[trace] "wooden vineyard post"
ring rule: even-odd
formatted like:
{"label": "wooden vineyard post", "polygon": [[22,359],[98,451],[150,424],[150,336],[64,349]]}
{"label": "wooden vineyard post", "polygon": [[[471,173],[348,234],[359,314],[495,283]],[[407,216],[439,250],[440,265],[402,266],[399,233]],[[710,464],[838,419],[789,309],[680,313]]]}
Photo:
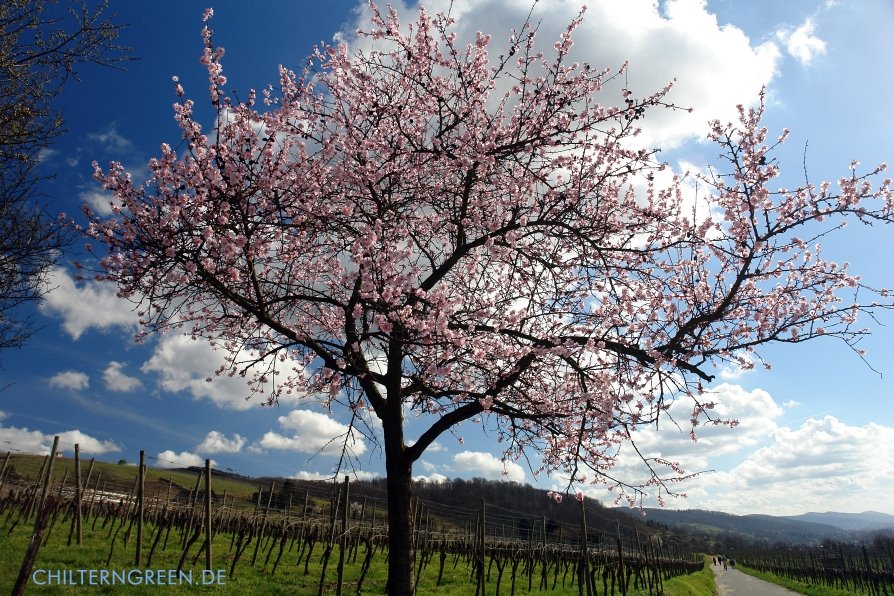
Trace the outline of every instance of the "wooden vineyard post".
{"label": "wooden vineyard post", "polygon": [[547,537],[547,518],[545,514],[542,515],[541,533],[542,555],[542,563],[540,589],[542,590],[546,590],[548,585],[548,572]]}
{"label": "wooden vineyard post", "polygon": [[11,451],[7,451],[6,455],[2,469],[0,469],[0,496],[2,496],[2,488],[4,483],[5,475],[11,455]]}
{"label": "wooden vineyard post", "polygon": [[142,556],[142,543],[144,515],[144,497],[145,451],[141,449],[139,463],[136,495],[137,501],[136,505],[137,511],[137,531],[134,567],[140,567]]}
{"label": "wooden vineyard post", "polygon": [[44,482],[44,474],[51,460],[54,456],[54,454],[50,454],[45,457],[34,485],[34,489],[25,512],[24,518],[29,519],[38,503],[38,495]]}
{"label": "wooden vineyard post", "polygon": [[[90,481],[92,477],[92,472],[94,468],[95,462],[95,458],[91,458],[88,468],[86,478],[82,484],[84,492],[85,491],[89,490]],[[95,495],[95,489],[91,497],[91,506]],[[89,518],[91,509],[88,509],[87,517]]]}
{"label": "wooden vineyard post", "polygon": [[76,535],[76,545],[82,545],[82,499],[81,478],[80,453],[79,444],[75,444],[74,448],[75,460],[75,496],[76,502],[75,513]]}
{"label": "wooden vineyard post", "polygon": [[579,594],[582,595],[592,596],[592,589],[590,580],[589,565],[589,559],[586,518],[586,511],[583,499],[580,499],[581,527],[581,549],[578,574]]}
{"label": "wooden vineyard post", "polygon": [[211,507],[211,460],[206,458],[205,463],[205,534],[206,538],[205,569],[211,572],[212,568],[212,546],[211,542],[212,538]]}
{"label": "wooden vineyard post", "polygon": [[[265,534],[266,525],[271,505],[276,483],[272,481],[266,507],[262,516],[260,528],[251,563],[253,568],[255,565],[260,546]],[[260,488],[259,493],[258,506],[260,506],[261,499],[260,498]]]}
{"label": "wooden vineyard post", "polygon": [[188,503],[190,506],[189,515],[187,524],[183,527],[181,539],[181,544],[185,547],[189,538],[189,531],[193,526],[193,520],[195,513],[198,496],[198,491],[201,483],[203,471],[202,471],[197,474],[195,486],[188,498]]}
{"label": "wooden vineyard post", "polygon": [[321,568],[320,580],[317,592],[318,596],[323,596],[325,583],[325,578],[329,560],[332,552],[335,535],[337,518],[336,513],[339,509],[341,497],[341,492],[340,490],[335,493],[330,518],[330,527],[329,534],[325,549],[321,562],[322,570]]}
{"label": "wooden vineyard post", "polygon": [[477,583],[476,596],[485,596],[486,593],[485,580],[485,501],[482,497],[480,503],[479,521],[477,535],[477,552],[476,556],[477,570]]}
{"label": "wooden vineyard post", "polygon": [[[98,493],[100,496],[100,501],[104,495],[104,491],[100,487],[100,483],[102,479],[102,472],[100,471],[93,489],[87,514],[87,518],[93,517],[93,509]],[[96,522],[99,516],[97,516],[93,522],[92,529],[95,529]],[[104,483],[102,488],[104,489]]]}
{"label": "wooden vineyard post", "polygon": [[342,521],[342,529],[339,544],[339,558],[337,566],[337,579],[336,596],[342,596],[345,552],[347,548],[347,532],[349,520],[349,476],[344,476],[344,511]]}
{"label": "wooden vineyard post", "polygon": [[623,549],[620,525],[620,521],[617,521],[617,537],[618,559],[618,568],[619,584],[622,596],[627,596],[627,580],[625,572],[623,556]]}
{"label": "wooden vineyard post", "polygon": [[19,596],[23,594],[31,573],[41,543],[42,531],[47,520],[49,508],[46,507],[46,497],[52,477],[53,466],[59,443],[59,436],[55,436],[52,449],[47,464],[48,469],[45,482],[42,491],[41,499],[38,507],[34,530],[15,584],[12,592],[12,596]]}

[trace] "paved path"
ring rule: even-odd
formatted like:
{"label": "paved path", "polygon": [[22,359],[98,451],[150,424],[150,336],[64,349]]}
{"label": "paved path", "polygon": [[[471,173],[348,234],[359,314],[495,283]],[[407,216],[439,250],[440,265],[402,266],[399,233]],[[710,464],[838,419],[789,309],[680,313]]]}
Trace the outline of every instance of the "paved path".
{"label": "paved path", "polygon": [[798,594],[782,587],[746,574],[738,570],[730,569],[724,571],[721,565],[711,566],[716,578],[717,595],[722,596],[778,596]]}

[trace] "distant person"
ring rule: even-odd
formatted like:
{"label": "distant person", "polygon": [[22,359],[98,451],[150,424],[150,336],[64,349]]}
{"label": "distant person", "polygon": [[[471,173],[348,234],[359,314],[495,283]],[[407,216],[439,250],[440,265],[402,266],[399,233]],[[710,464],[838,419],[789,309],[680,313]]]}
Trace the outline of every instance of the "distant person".
{"label": "distant person", "polygon": [[712,563],[715,567],[718,564],[716,556],[712,556]]}
{"label": "distant person", "polygon": [[729,564],[732,569],[735,569],[735,560],[734,558],[730,558]]}
{"label": "distant person", "polygon": [[722,563],[723,565],[723,569],[726,570],[728,569],[728,561],[729,561],[725,556],[721,556]]}

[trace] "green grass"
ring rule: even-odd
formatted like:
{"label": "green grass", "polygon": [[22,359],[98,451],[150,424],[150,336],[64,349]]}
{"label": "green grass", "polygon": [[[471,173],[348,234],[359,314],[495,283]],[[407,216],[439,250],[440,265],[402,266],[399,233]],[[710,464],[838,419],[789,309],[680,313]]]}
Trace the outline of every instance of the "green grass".
{"label": "green grass", "polygon": [[747,574],[781,586],[796,592],[810,596],[851,596],[863,594],[868,594],[868,592],[843,590],[844,589],[831,588],[823,584],[812,584],[795,580],[785,577],[766,572],[761,572],[741,565],[737,565],[737,569]]}
{"label": "green grass", "polygon": [[[212,592],[219,595],[263,594],[316,594],[322,567],[323,546],[318,543],[310,559],[308,574],[304,574],[303,563],[298,567],[298,543],[290,553],[288,545],[275,575],[271,575],[270,568],[277,554],[278,544],[274,547],[269,566],[265,568],[264,563],[269,542],[261,549],[255,567],[250,565],[255,543],[251,543],[240,559],[232,579],[228,574],[233,556],[230,552],[230,535],[217,535],[213,545],[214,560],[212,568],[225,570],[223,585],[134,586],[39,586],[29,581],[28,593],[90,594],[156,594],[160,593],[185,594]],[[50,528],[48,540],[40,549],[34,570],[118,570],[126,573],[134,568],[136,526],[132,530],[128,542],[124,543],[126,525],[118,532],[110,564],[106,564],[112,542],[109,532],[112,522],[103,530],[101,518],[94,529],[92,519],[83,524],[84,540],[82,546],[66,546],[69,524],[60,519]],[[33,522],[20,524],[9,533],[12,525],[4,514],[0,519],[0,593],[9,593],[15,583],[33,528]],[[470,567],[466,561],[460,559],[455,568],[453,556],[447,557],[442,585],[437,586],[438,560],[437,554],[422,572],[418,585],[419,595],[464,596],[475,593],[475,584],[470,582]],[[711,596],[709,570],[664,582],[668,596]],[[578,595],[577,585],[569,583],[563,588],[561,571],[557,589],[539,592],[540,569],[536,568],[533,575],[533,590],[527,590],[527,577],[519,566],[515,594],[544,594],[560,596]],[[363,584],[363,594],[383,594],[387,573],[385,552],[375,552],[370,570]],[[161,551],[161,542],[153,557],[152,570],[175,569],[180,556],[179,531],[171,530],[167,550]],[[348,562],[345,567],[345,594],[355,593],[360,568],[365,552],[361,545],[356,563]],[[192,572],[195,583],[200,582],[204,558],[202,553],[195,565],[191,562],[199,546],[199,540],[192,548],[184,570]],[[334,594],[338,554],[336,547],[329,561],[325,594]],[[155,528],[146,523],[143,541],[144,558],[150,549]],[[507,564],[501,584],[501,594],[510,594],[511,574]],[[487,594],[496,594],[496,569],[494,565],[487,589]],[[631,591],[630,596],[649,594],[647,590]],[[551,571],[549,581],[552,586],[553,576]]]}
{"label": "green grass", "polygon": [[[150,496],[158,495],[165,497],[170,486],[175,493],[180,489],[191,490],[195,487],[199,473],[182,470],[172,470],[147,467],[144,481],[145,495]],[[97,481],[109,491],[129,492],[134,485],[138,471],[136,465],[120,464],[95,461],[92,471],[89,488],[96,488]],[[212,474],[214,492],[221,497],[226,492],[228,501],[233,498],[249,502],[253,493],[258,490],[258,485],[248,480],[242,480]],[[45,456],[16,454],[10,458],[9,464],[19,478],[36,479],[44,463]],[[54,485],[60,484],[63,478],[67,476],[67,484],[71,486],[75,471],[74,458],[60,457],[54,462],[52,479]],[[85,481],[90,462],[81,460],[82,481]]]}
{"label": "green grass", "polygon": [[699,572],[673,578],[664,582],[664,592],[665,596],[713,596],[715,589],[715,578],[709,562],[709,558],[705,556],[706,566]]}
{"label": "green grass", "polygon": [[[184,571],[191,572],[195,585],[59,586],[42,586],[29,582],[28,593],[158,594],[159,589],[166,593],[183,594],[213,591],[217,594],[317,594],[322,567],[323,544],[315,547],[305,575],[303,563],[296,565],[300,546],[296,543],[290,552],[288,545],[275,575],[269,573],[278,550],[278,543],[274,546],[269,566],[264,566],[266,551],[273,542],[265,542],[254,567],[250,565],[255,545],[251,543],[238,562],[234,578],[228,575],[233,556],[230,551],[231,535],[218,535],[213,543],[214,569],[223,571],[224,582],[220,585],[201,585],[204,553],[192,564],[201,540],[192,546]],[[129,572],[134,569],[135,526],[125,544],[126,524],[116,533],[121,521],[111,521],[103,530],[101,518],[94,527],[92,518],[83,524],[84,540],[82,546],[66,546],[70,522],[58,522],[48,530],[49,536],[40,550],[34,569],[44,571],[37,579],[44,579],[46,571],[71,570],[85,570]],[[33,520],[14,527],[5,512],[0,517],[0,594],[12,590],[33,530]],[[463,596],[476,593],[469,563],[461,559],[454,566],[454,556],[448,556],[441,585],[437,585],[439,558],[436,554],[423,570],[418,582],[418,594],[423,595]],[[159,495],[164,499],[169,491],[191,490],[196,484],[197,472],[147,468],[145,486],[147,496]],[[134,486],[138,466],[103,462],[95,462],[89,486],[94,487],[100,474],[107,491],[126,493]],[[712,596],[713,576],[709,570],[664,581],[667,596]],[[579,587],[571,582],[571,572],[566,574],[567,587],[562,585],[564,570],[560,570],[556,589],[539,591],[540,567],[534,567],[531,591],[522,564],[517,570],[515,595],[546,594],[560,596],[577,596]],[[214,477],[214,491],[220,498],[226,491],[228,504],[250,505],[252,493],[258,490],[257,484],[231,477]],[[181,554],[179,530],[171,530],[166,551],[157,547],[152,562],[152,570],[175,570]],[[363,593],[383,593],[387,574],[387,557],[383,550],[372,557],[372,564],[363,584]],[[19,477],[36,478],[45,460],[44,456],[15,455],[9,460]],[[361,545],[355,563],[349,561],[345,567],[344,594],[355,593],[365,550]],[[70,487],[74,473],[74,459],[59,458],[54,461],[53,480],[58,486],[65,476]],[[338,553],[335,548],[328,564],[324,594],[334,593]],[[500,586],[501,594],[510,594],[512,562],[507,562]],[[152,545],[155,527],[146,523],[143,540],[144,561]],[[492,564],[486,593],[496,594],[497,568]],[[634,596],[648,595],[648,590],[634,590],[631,584],[627,594]],[[113,535],[115,539],[111,562],[107,563]],[[82,479],[86,474],[89,462],[82,461]],[[549,587],[554,583],[554,569],[550,569]]]}

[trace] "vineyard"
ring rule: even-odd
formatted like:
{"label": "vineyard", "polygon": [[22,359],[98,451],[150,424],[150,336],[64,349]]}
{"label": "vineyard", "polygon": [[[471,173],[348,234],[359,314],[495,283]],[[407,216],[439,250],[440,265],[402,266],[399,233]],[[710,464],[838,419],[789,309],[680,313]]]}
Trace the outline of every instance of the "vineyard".
{"label": "vineyard", "polygon": [[894,541],[879,539],[872,544],[855,545],[829,541],[812,548],[800,547],[796,549],[782,546],[759,550],[750,550],[738,554],[737,560],[750,569],[792,580],[801,584],[824,587],[833,590],[878,596],[894,595]]}
{"label": "vineyard", "polygon": [[[140,577],[145,584],[185,577],[221,577],[221,589],[254,591],[258,582],[268,582],[269,591],[314,594],[383,593],[387,538],[384,499],[366,494],[353,494],[349,478],[333,483],[291,481],[287,492],[273,480],[264,486],[250,479],[212,471],[208,461],[204,470],[174,470],[81,461],[76,450],[75,459],[6,453],[0,475],[0,550],[3,554],[3,589],[38,591],[55,579],[54,591],[80,587],[57,585],[85,583],[85,571],[164,570]],[[578,509],[580,523],[570,524],[494,506],[482,499],[474,509],[416,499],[413,506],[416,580],[419,593],[476,594],[661,594],[668,579],[703,569],[703,558],[683,552],[653,536],[606,518],[583,502],[566,503]],[[122,586],[122,592],[134,593],[133,586]]]}

